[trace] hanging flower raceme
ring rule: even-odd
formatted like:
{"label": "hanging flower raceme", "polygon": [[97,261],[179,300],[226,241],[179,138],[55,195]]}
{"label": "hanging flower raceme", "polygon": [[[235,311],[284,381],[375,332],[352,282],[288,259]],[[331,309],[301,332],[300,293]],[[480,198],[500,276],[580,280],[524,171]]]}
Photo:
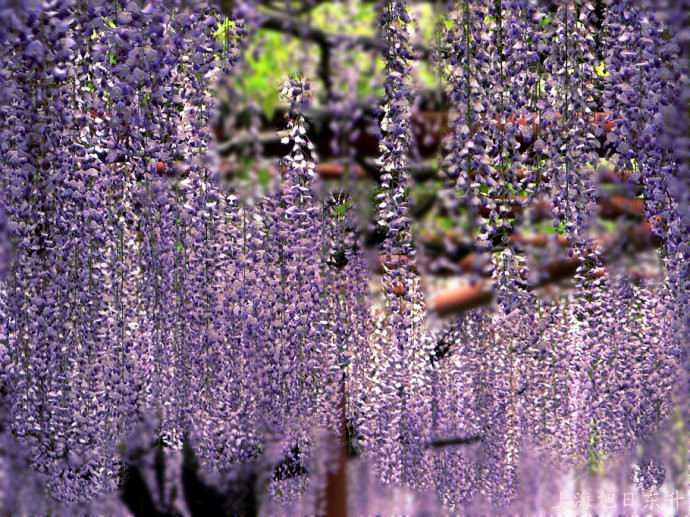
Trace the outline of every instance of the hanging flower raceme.
{"label": "hanging flower raceme", "polygon": [[[328,209],[316,198],[315,148],[308,138],[304,112],[310,100],[311,92],[307,80],[294,78],[284,86],[283,95],[289,103],[288,128],[282,142],[291,145],[291,150],[281,163],[281,179],[278,189],[249,210],[247,204],[242,208],[241,233],[242,250],[233,269],[242,276],[234,282],[241,284],[241,300],[238,312],[245,315],[238,323],[242,370],[237,371],[238,379],[244,370],[242,395],[251,404],[253,412],[247,415],[256,441],[254,453],[271,450],[277,465],[288,460],[303,469],[313,461],[324,460],[312,456],[312,449],[324,444],[311,432],[321,427],[338,436],[340,427],[338,407],[342,391],[341,355],[336,330],[332,291],[336,286],[329,282],[327,247]],[[306,487],[304,474],[289,468],[296,496]],[[285,481],[286,472],[277,471],[275,481]],[[250,371],[262,373],[251,380],[246,378]],[[247,257],[254,257],[255,263],[247,263]],[[312,481],[317,482],[321,479],[315,475]],[[241,428],[248,422],[238,422]]]}
{"label": "hanging flower raceme", "polygon": [[[318,17],[319,2],[263,5],[238,1],[229,20],[201,1],[56,0],[0,9],[0,393],[0,512],[126,514],[115,493],[130,486],[138,464],[159,511],[189,511],[190,457],[220,486],[228,473],[251,471],[253,489],[270,494],[263,511],[282,514],[289,503],[301,513],[324,513],[322,493],[336,470],[370,468],[383,483],[435,492],[444,507],[429,504],[428,514],[461,508],[476,514],[553,512],[563,473],[585,469],[599,477],[613,459],[619,474],[634,463],[632,481],[648,491],[670,477],[680,485],[682,467],[672,448],[685,441],[679,422],[688,415],[687,399],[676,413],[677,395],[687,395],[688,267],[687,58],[686,12],[655,2],[492,0],[448,2],[445,9],[438,52],[424,52],[425,41],[414,42],[405,0],[380,1],[379,23],[384,75],[380,128],[380,188],[375,192],[382,293],[368,272],[358,217],[364,198],[354,180],[366,103],[358,98],[357,51],[376,47],[368,36],[295,25],[295,20]],[[423,102],[413,94],[413,60],[431,56],[447,84],[451,127],[439,159],[444,179],[443,210],[454,228],[469,228],[469,247],[491,266],[481,272],[494,297],[490,308],[474,309],[448,321],[427,318],[410,208],[410,163],[424,154],[414,146],[415,109]],[[285,83],[286,129],[278,134],[288,153],[271,164],[259,124],[274,126],[252,101],[234,104],[246,86],[231,69],[244,73],[268,47],[250,45],[247,37],[263,25],[318,43],[326,98],[314,110],[312,86],[300,74]],[[593,215],[605,189],[596,190],[593,169],[619,169],[617,189],[644,206],[644,239],[636,239],[626,218],[615,222],[623,238],[608,240]],[[319,178],[310,114],[331,111],[332,151],[346,174],[334,188]],[[242,132],[237,160],[235,141],[221,146],[228,175],[218,175],[211,128],[218,134]],[[356,498],[355,507],[373,509],[391,502],[385,490],[372,484],[372,503]],[[226,88],[230,124],[215,119],[213,95]],[[655,268],[654,274],[631,272],[627,253]],[[550,235],[523,247],[521,226]],[[298,68],[306,73],[313,57],[305,43]],[[276,173],[248,196],[248,188],[263,172]],[[343,465],[344,448],[364,461]],[[357,18],[357,2],[347,1],[342,9]],[[540,467],[539,483],[546,496],[528,482]]]}
{"label": "hanging flower raceme", "polygon": [[592,34],[594,19],[593,6],[587,1],[575,3],[560,3],[556,11],[551,14],[552,19],[545,29],[552,32],[543,66],[548,75],[544,85],[549,110],[544,116],[544,123],[549,122],[555,127],[544,144],[551,148],[549,158],[545,166],[548,171],[554,216],[557,225],[562,224],[568,236],[578,241],[586,237],[587,221],[586,216],[591,213],[590,207],[593,199],[592,176],[585,165],[596,162],[595,154],[597,145],[591,129],[594,79],[594,40]]}
{"label": "hanging flower raceme", "polygon": [[[409,16],[404,2],[394,1],[382,4],[379,16],[386,66],[384,114],[381,123],[381,191],[376,197],[380,214],[378,224],[386,228],[387,235],[383,245],[383,303],[370,336],[368,360],[360,363],[362,370],[355,372],[360,390],[357,426],[365,453],[373,459],[380,476],[385,482],[421,486],[428,483],[427,459],[424,450],[424,441],[428,431],[425,424],[428,407],[424,402],[427,391],[425,364],[430,352],[430,340],[423,323],[424,308],[419,277],[415,267],[416,260],[407,198],[409,183],[406,159],[410,140],[410,112],[409,61],[413,57],[407,30]],[[370,372],[373,364],[374,374]]]}
{"label": "hanging flower raceme", "polygon": [[[175,160],[187,159],[188,149],[207,149],[202,125],[209,115],[183,109],[185,93],[207,91],[215,57],[215,43],[206,36],[215,23],[210,11],[198,4],[193,12],[177,9],[161,1],[144,7],[134,1],[115,8],[107,3],[59,2],[50,7],[22,8],[15,14],[14,35],[2,41],[3,65],[14,66],[13,78],[27,77],[25,85],[11,84],[9,102],[2,104],[14,132],[27,123],[27,132],[4,140],[3,163],[15,164],[25,173],[3,177],[10,240],[16,248],[7,280],[15,293],[8,305],[37,315],[38,324],[31,325],[17,314],[11,316],[8,372],[18,387],[12,394],[13,431],[31,445],[32,462],[50,477],[52,497],[64,500],[82,499],[117,487],[117,446],[138,412],[154,410],[166,421],[163,386],[176,386],[176,374],[163,349],[172,339],[174,327],[189,329],[190,307],[179,304],[180,290],[173,288],[182,268],[174,253],[190,243],[178,239],[180,215],[168,176],[184,184]],[[211,207],[213,198],[208,181],[200,194],[191,196]],[[183,426],[178,418],[166,428],[169,438]],[[180,306],[183,313],[173,321],[174,312],[162,308]],[[200,105],[209,104],[203,94],[193,100]],[[187,350],[185,364],[199,356]],[[184,406],[176,392],[169,400]],[[27,266],[44,273],[27,275]],[[184,124],[185,116],[198,121]],[[10,126],[3,126],[3,132],[9,136]]]}

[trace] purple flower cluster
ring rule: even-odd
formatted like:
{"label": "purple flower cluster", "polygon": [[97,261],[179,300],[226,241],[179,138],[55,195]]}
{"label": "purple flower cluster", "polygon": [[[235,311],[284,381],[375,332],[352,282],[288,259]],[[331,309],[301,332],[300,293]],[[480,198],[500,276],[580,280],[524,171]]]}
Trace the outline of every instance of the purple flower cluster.
{"label": "purple flower cluster", "polygon": [[[414,115],[412,19],[405,0],[380,2],[378,19],[385,75],[380,123],[380,183],[374,195],[377,224],[386,237],[381,246],[382,296],[374,292],[359,230],[357,197],[350,173],[334,188],[319,178],[308,118],[314,93],[307,77],[289,77],[281,91],[288,109],[281,144],[288,148],[269,184],[247,196],[247,181],[225,182],[213,152],[214,94],[229,88],[222,80],[241,59],[246,37],[262,23],[262,12],[253,2],[238,2],[230,20],[204,2],[55,0],[0,9],[0,386],[8,393],[0,417],[0,510],[21,513],[50,513],[50,504],[78,505],[116,491],[123,481],[120,446],[144,420],[148,451],[193,449],[203,466],[220,474],[262,460],[274,502],[316,506],[344,445],[370,462],[383,483],[434,492],[443,505],[487,513],[492,505],[526,512],[530,476],[543,464],[555,471],[585,468],[598,475],[610,459],[639,453],[637,475],[643,487],[658,486],[674,467],[653,438],[664,433],[679,397],[684,418],[688,418],[688,270],[688,41],[680,10],[654,2],[499,0],[460,1],[446,5],[436,63],[445,79],[452,112],[441,163],[444,208],[455,226],[469,229],[473,248],[489,262],[496,300],[491,310],[475,309],[443,323],[427,315],[410,207]],[[617,188],[644,199],[646,223],[659,243],[660,279],[629,276],[621,245],[605,248],[594,213],[598,192],[594,171],[603,166],[626,172]],[[335,112],[335,152],[346,170],[354,170],[355,77],[343,70],[329,91],[328,104]],[[572,290],[539,290],[542,255],[564,255],[577,266]],[[545,251],[518,249],[511,239],[519,225],[539,223],[537,204],[547,202],[552,234]],[[158,504],[179,507],[181,463],[175,452]],[[331,57],[343,67],[351,58],[344,42]],[[250,137],[257,135],[258,109],[248,104]],[[153,472],[155,458],[141,459]]]}
{"label": "purple flower cluster", "polygon": [[[478,228],[477,247],[493,254],[497,304],[492,315],[470,312],[441,334],[442,350],[453,349],[452,359],[440,359],[434,379],[433,420],[448,435],[483,436],[479,444],[461,450],[443,451],[436,457],[438,494],[450,504],[469,504],[482,494],[498,504],[508,504],[517,493],[521,451],[527,448],[543,462],[557,466],[585,466],[597,473],[605,460],[654,435],[673,412],[673,399],[684,354],[673,316],[677,311],[667,297],[687,275],[667,266],[663,283],[630,280],[623,268],[612,268],[602,277],[599,267],[603,250],[591,240],[597,191],[592,169],[605,157],[612,169],[633,171],[626,179],[643,185],[648,217],[664,241],[664,254],[674,247],[666,226],[656,219],[682,221],[662,184],[682,170],[665,136],[664,120],[677,96],[677,85],[685,78],[679,70],[676,39],[661,36],[665,29],[654,9],[618,3],[596,8],[588,2],[565,3],[511,2],[463,2],[448,11],[445,40],[449,93],[455,113],[446,146],[446,205]],[[513,226],[531,218],[530,204],[542,197],[548,199],[555,229],[566,234],[571,256],[581,262],[575,280],[577,289],[558,300],[540,300],[525,280],[533,277],[527,267],[540,262],[522,258],[508,245]],[[524,210],[515,215],[502,203],[511,197],[524,199]],[[643,95],[649,85],[655,85],[653,96]],[[634,195],[634,184],[621,186]]]}
{"label": "purple flower cluster", "polygon": [[218,20],[209,8],[199,4],[192,9],[161,1],[154,4],[65,1],[25,6],[9,14],[2,45],[3,81],[3,165],[2,190],[12,259],[2,289],[7,309],[7,344],[3,355],[4,375],[11,389],[11,431],[29,447],[32,465],[47,476],[51,497],[67,501],[84,499],[117,488],[118,444],[140,412],[157,412],[163,434],[172,444],[193,422],[191,401],[212,364],[209,351],[214,336],[209,324],[219,289],[213,282],[215,262],[209,255],[221,213],[218,209],[219,188],[211,176],[205,156],[210,140],[206,127],[212,105],[209,91],[222,49],[212,34]]}

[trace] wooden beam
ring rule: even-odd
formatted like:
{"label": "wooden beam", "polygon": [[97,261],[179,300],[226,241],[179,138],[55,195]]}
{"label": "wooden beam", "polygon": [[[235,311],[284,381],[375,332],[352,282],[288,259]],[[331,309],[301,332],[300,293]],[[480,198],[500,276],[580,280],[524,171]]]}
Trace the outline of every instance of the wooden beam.
{"label": "wooden beam", "polygon": [[[490,304],[493,299],[493,286],[489,281],[481,280],[472,284],[450,289],[433,296],[429,305],[430,310],[442,317],[460,313],[475,308]],[[652,222],[646,221],[633,227],[629,230],[608,238],[603,238],[594,242],[593,247],[603,248],[600,257],[603,265],[611,264],[620,258],[620,248],[629,248],[629,251],[638,252],[656,248],[662,244],[661,240],[652,230]],[[529,286],[530,289],[546,286],[574,276],[580,264],[580,257],[576,253],[545,264],[542,269],[536,284]],[[633,277],[639,278],[639,271],[630,271]],[[599,270],[593,274],[601,276],[605,271]]]}

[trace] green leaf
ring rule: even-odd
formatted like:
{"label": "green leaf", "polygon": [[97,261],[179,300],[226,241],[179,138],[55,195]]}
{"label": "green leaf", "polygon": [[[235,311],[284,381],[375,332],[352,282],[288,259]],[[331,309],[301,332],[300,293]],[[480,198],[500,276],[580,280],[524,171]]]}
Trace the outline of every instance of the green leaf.
{"label": "green leaf", "polygon": [[216,40],[220,42],[227,43],[229,34],[234,34],[235,24],[234,20],[226,19],[218,23],[217,28],[214,32],[213,35]]}
{"label": "green leaf", "polygon": [[278,91],[276,89],[275,94],[271,94],[265,95],[261,104],[263,113],[268,119],[272,118],[278,105],[280,101],[280,96]]}
{"label": "green leaf", "polygon": [[444,216],[446,217],[438,217],[436,218],[436,222],[440,228],[447,232],[453,230],[454,226],[454,222],[452,218],[450,217]]}
{"label": "green leaf", "polygon": [[336,206],[334,212],[337,218],[343,218],[346,214],[349,209],[352,205],[351,201],[347,201],[343,203]]}
{"label": "green leaf", "polygon": [[419,79],[423,86],[430,89],[434,88],[438,86],[438,78],[431,68],[429,64],[424,62],[420,62],[417,66],[417,71]]}
{"label": "green leaf", "polygon": [[[286,78],[291,74],[297,73],[300,68],[299,58],[303,55],[304,45],[294,38],[290,38],[286,41],[282,35],[276,32],[267,30],[258,30],[244,53],[247,65],[245,74],[238,74],[235,78],[237,89],[259,104],[267,118],[272,118],[280,101],[280,89]],[[315,48],[313,52],[319,52]]]}
{"label": "green leaf", "polygon": [[615,221],[611,221],[600,219],[599,222],[603,228],[604,228],[607,233],[614,233],[617,229],[617,224]]}
{"label": "green leaf", "polygon": [[257,178],[259,182],[259,183],[262,187],[266,188],[270,185],[271,179],[271,175],[269,170],[265,168],[260,168],[257,174]]}
{"label": "green leaf", "polygon": [[607,77],[611,74],[607,71],[606,70],[605,64],[603,61],[599,63],[601,64],[595,66],[595,70],[597,75],[600,77]]}
{"label": "green leaf", "polygon": [[347,33],[355,35],[366,35],[371,36],[375,35],[376,5],[374,2],[357,2],[351,7],[345,5],[339,2],[324,2],[311,10],[310,17],[310,24],[320,29],[330,32],[341,32],[343,26],[347,28]]}

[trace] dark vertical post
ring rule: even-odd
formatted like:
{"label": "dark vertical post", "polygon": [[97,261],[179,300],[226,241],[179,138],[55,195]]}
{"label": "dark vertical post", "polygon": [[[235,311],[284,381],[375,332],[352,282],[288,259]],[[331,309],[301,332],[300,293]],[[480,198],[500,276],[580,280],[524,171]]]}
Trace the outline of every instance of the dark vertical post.
{"label": "dark vertical post", "polygon": [[341,382],[341,396],[339,406],[341,427],[340,436],[335,438],[338,440],[337,465],[335,469],[330,472],[327,477],[327,483],[325,492],[326,502],[326,517],[347,517],[347,441],[346,418],[346,394],[345,375],[343,375]]}

